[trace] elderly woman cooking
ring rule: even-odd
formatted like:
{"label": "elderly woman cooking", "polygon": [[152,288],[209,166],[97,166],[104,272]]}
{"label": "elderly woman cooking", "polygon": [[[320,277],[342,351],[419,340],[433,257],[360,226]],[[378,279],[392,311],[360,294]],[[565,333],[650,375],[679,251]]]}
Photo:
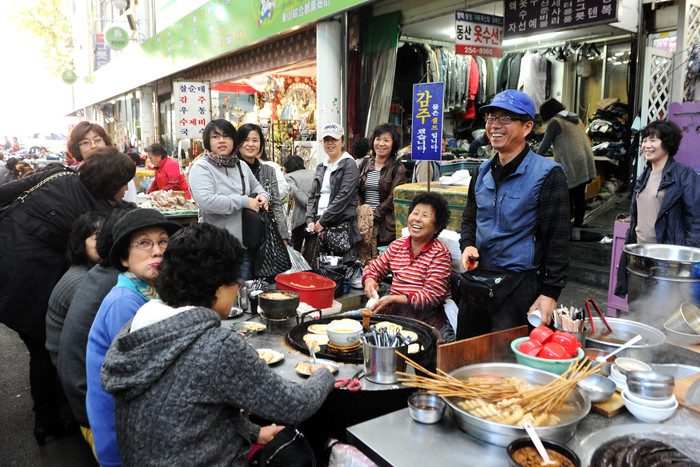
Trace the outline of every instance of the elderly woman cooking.
{"label": "elderly woman cooking", "polygon": [[[446,317],[443,304],[446,299],[450,298],[450,283],[451,255],[446,246],[436,238],[449,222],[450,212],[446,201],[439,193],[425,192],[415,196],[409,208],[408,224],[409,236],[398,239],[391,243],[386,251],[380,255],[365,268],[362,279],[366,296],[371,299],[367,306],[375,313],[410,317],[424,322],[440,330],[447,341],[454,340],[454,332]],[[390,293],[377,299],[378,282],[390,273],[394,276]]]}

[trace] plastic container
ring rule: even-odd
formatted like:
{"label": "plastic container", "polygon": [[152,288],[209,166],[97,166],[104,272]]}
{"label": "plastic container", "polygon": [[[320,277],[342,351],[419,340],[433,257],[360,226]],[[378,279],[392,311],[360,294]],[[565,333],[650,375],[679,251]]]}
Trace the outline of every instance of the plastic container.
{"label": "plastic container", "polygon": [[324,309],[332,307],[336,283],[332,280],[315,273],[306,271],[293,273],[276,275],[276,289],[297,292],[300,296],[300,301],[318,309]]}
{"label": "plastic container", "polygon": [[525,341],[529,339],[529,337],[524,337],[513,340],[511,343],[511,350],[515,353],[517,362],[522,365],[524,365],[558,374],[562,374],[569,368],[570,364],[579,360],[585,356],[584,352],[582,348],[577,348],[577,357],[570,359],[548,359],[530,356],[523,353],[518,350],[521,344]]}

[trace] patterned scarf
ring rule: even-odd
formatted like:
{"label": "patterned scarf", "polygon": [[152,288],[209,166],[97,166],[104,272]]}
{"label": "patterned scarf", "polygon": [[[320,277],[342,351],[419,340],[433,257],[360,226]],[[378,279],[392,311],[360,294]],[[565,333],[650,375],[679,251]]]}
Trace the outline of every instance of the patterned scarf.
{"label": "patterned scarf", "polygon": [[213,162],[218,166],[227,167],[235,167],[239,160],[237,156],[233,155],[229,156],[217,155],[209,151],[205,151],[204,154]]}
{"label": "patterned scarf", "polygon": [[146,283],[130,271],[127,271],[122,274],[132,281],[137,291],[141,294],[148,300],[158,299],[160,298],[158,293],[154,287]]}

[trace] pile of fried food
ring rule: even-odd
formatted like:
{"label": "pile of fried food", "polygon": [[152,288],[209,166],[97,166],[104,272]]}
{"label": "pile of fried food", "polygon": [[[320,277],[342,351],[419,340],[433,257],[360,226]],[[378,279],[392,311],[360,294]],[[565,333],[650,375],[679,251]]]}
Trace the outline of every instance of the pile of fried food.
{"label": "pile of fried food", "polygon": [[565,405],[566,399],[576,386],[577,382],[596,371],[602,364],[591,364],[586,358],[571,364],[567,371],[546,385],[529,385],[521,378],[492,375],[471,377],[466,380],[459,380],[438,369],[439,374],[430,372],[408,358],[404,357],[409,364],[429,377],[399,372],[402,377],[398,380],[408,386],[419,388],[444,397],[455,397],[463,399],[456,403],[459,408],[472,415],[489,421],[509,425],[520,426],[527,420],[535,426],[548,426],[560,424],[561,419],[557,416]]}
{"label": "pile of fried food", "polygon": [[140,207],[154,209],[163,212],[190,210],[196,210],[197,206],[191,201],[186,199],[184,191],[161,190],[152,192],[148,195],[148,199],[141,204]]}

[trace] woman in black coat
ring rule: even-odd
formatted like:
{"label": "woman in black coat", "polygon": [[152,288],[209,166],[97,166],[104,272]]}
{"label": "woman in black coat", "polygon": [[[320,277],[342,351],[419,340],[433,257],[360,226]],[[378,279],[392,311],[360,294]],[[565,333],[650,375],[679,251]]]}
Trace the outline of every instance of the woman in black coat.
{"label": "woman in black coat", "polygon": [[[0,224],[0,321],[18,333],[30,352],[30,382],[36,420],[34,434],[40,444],[44,444],[46,436],[60,434],[62,430],[58,417],[55,398],[56,384],[56,373],[45,347],[45,319],[49,297],[54,286],[66,269],[65,251],[72,224],[82,214],[93,211],[108,213],[111,209],[110,202],[121,200],[128,184],[136,172],[132,160],[111,146],[98,150],[81,165],[79,173],[67,168],[38,173],[0,187],[0,204],[24,196],[23,202],[14,204],[1,215]],[[46,183],[27,195],[22,195],[45,179]]]}

